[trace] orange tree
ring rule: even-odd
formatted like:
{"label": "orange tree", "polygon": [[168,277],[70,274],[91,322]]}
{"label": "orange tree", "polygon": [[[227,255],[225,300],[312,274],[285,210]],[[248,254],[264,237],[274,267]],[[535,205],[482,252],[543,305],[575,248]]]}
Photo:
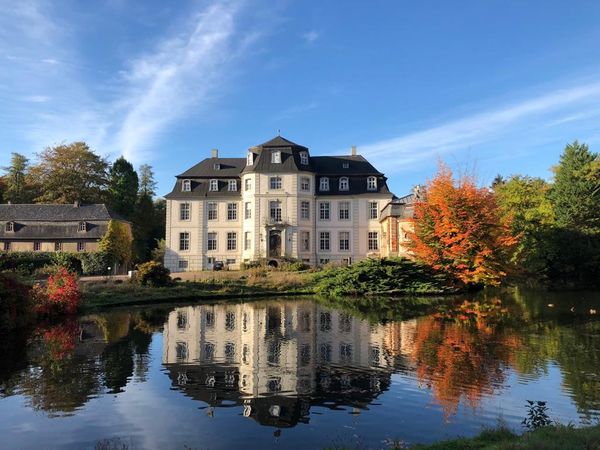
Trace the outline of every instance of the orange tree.
{"label": "orange tree", "polygon": [[510,233],[510,218],[504,217],[497,204],[493,192],[486,188],[479,188],[472,177],[464,176],[455,179],[450,169],[441,162],[437,174],[427,184],[424,198],[415,204],[414,225],[414,232],[410,234],[412,242],[412,250],[417,258],[437,269],[450,273],[463,283],[496,285],[506,274],[505,263],[510,260],[510,254],[518,239]]}

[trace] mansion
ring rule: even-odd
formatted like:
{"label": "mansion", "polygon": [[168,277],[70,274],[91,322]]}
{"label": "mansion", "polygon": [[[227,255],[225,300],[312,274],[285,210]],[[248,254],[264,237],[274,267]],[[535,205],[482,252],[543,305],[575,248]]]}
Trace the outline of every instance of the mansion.
{"label": "mansion", "polygon": [[215,261],[221,261],[234,270],[242,263],[263,260],[275,266],[283,259],[297,259],[312,265],[323,265],[330,262],[348,264],[363,258],[405,255],[414,194],[401,198],[395,197],[388,188],[385,176],[352,148],[351,154],[344,156],[311,156],[308,148],[278,136],[271,140],[248,150],[245,158],[220,158],[216,149],[211,156],[179,175],[172,191],[167,195],[166,242],[165,265],[173,272],[210,270]]}

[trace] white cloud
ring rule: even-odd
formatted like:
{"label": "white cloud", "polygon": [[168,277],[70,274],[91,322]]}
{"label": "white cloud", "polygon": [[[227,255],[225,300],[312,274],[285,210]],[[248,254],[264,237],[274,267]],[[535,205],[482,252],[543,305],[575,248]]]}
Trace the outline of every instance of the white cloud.
{"label": "white cloud", "polygon": [[315,30],[311,30],[301,35],[301,37],[307,44],[311,44],[315,42],[320,36],[319,32]]}
{"label": "white cloud", "polygon": [[[595,82],[559,89],[533,97],[523,99],[508,105],[483,111],[463,118],[439,124],[429,128],[361,146],[361,153],[375,160],[386,160],[386,172],[390,173],[402,171],[421,163],[428,162],[433,158],[452,152],[461,152],[493,141],[511,134],[521,134],[525,137],[536,129],[543,129],[548,133],[548,124],[558,125],[579,119],[599,118],[600,114],[597,105],[600,100],[600,83]],[[543,131],[539,136],[543,138]]]}

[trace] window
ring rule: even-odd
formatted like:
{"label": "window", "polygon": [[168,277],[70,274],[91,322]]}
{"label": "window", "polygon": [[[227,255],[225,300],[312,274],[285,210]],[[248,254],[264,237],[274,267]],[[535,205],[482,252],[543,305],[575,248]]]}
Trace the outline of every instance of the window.
{"label": "window", "polygon": [[374,366],[379,366],[381,353],[380,348],[375,346],[371,346],[369,350],[371,365]]}
{"label": "window", "polygon": [[329,344],[321,344],[320,349],[320,360],[323,362],[331,362],[332,350],[331,345]]}
{"label": "window", "polygon": [[229,311],[230,312],[226,312],[225,321],[225,327],[226,331],[230,331],[230,332],[235,330],[235,326],[236,318],[235,312]]}
{"label": "window", "polygon": [[369,218],[372,219],[377,219],[378,217],[378,202],[374,201],[376,202],[369,202]]}
{"label": "window", "polygon": [[62,251],[62,243],[60,242],[55,242],[55,251],[60,252],[58,251]]}
{"label": "window", "polygon": [[281,222],[282,220],[282,210],[281,203],[278,199],[277,201],[271,201],[269,202],[270,208],[270,219],[276,222]]}
{"label": "window", "polygon": [[322,177],[320,180],[320,191],[329,191],[329,178],[327,177]]}
{"label": "window", "polygon": [[308,165],[308,153],[306,152],[301,152],[300,155],[300,163],[303,165]]}
{"label": "window", "polygon": [[250,202],[246,202],[245,205],[245,211],[244,215],[245,219],[251,219],[252,212],[251,208],[251,204]]}
{"label": "window", "polygon": [[301,332],[310,332],[311,328],[311,316],[310,312],[304,311],[299,314],[299,328]]}
{"label": "window", "polygon": [[39,242],[34,242],[33,246],[33,250],[36,251],[40,251],[41,249],[41,243]]}
{"label": "window", "polygon": [[230,363],[234,361],[236,353],[235,348],[235,344],[228,341],[225,345],[224,349],[224,353],[226,361]]}
{"label": "window", "polygon": [[87,230],[87,226],[86,222],[80,222],[78,227],[78,231],[81,232],[86,232]]}
{"label": "window", "polygon": [[249,151],[247,155],[247,165],[253,165],[254,154],[250,151]]}
{"label": "window", "polygon": [[210,220],[217,220],[218,218],[218,208],[217,203],[211,202],[212,203],[208,203],[208,210],[207,219]]}
{"label": "window", "polygon": [[188,347],[186,342],[177,342],[176,345],[176,359],[179,361],[186,360],[188,356]]}
{"label": "window", "polygon": [[245,232],[244,243],[244,249],[246,250],[250,250],[252,245],[251,238],[251,232]]}
{"label": "window", "polygon": [[278,190],[282,188],[282,181],[281,177],[270,177],[270,189],[273,190]]}
{"label": "window", "polygon": [[343,363],[348,363],[352,362],[352,345],[343,343],[341,344],[340,345],[340,362]]}
{"label": "window", "polygon": [[215,352],[215,346],[213,343],[207,342],[204,344],[203,355],[203,360],[208,362],[213,361]]}
{"label": "window", "polygon": [[4,251],[10,251],[10,242],[4,242],[4,243],[3,247]]}
{"label": "window", "polygon": [[339,316],[339,324],[338,322],[339,328],[339,332],[342,333],[350,333],[352,330],[352,317],[350,314],[346,313],[341,313]]}
{"label": "window", "polygon": [[217,233],[215,232],[210,232],[206,235],[208,236],[207,241],[207,249],[208,251],[212,251],[217,250]]}
{"label": "window", "polygon": [[179,250],[181,251],[185,251],[189,250],[190,238],[189,232],[183,232],[179,233]]}
{"label": "window", "polygon": [[273,150],[271,153],[271,163],[277,164],[281,163],[281,151],[277,150]]}
{"label": "window", "polygon": [[339,179],[339,190],[342,191],[348,191],[349,189],[349,181],[348,177],[343,177]]}
{"label": "window", "polygon": [[215,325],[215,313],[212,311],[207,311],[205,315],[205,323],[208,328],[213,328]]}
{"label": "window", "polygon": [[300,181],[301,182],[301,186],[300,187],[302,191],[310,191],[310,178],[306,177],[302,177]]}
{"label": "window", "polygon": [[330,233],[328,232],[320,232],[320,250],[323,251],[329,251],[330,249]]}
{"label": "window", "polygon": [[226,258],[225,264],[229,266],[237,264],[236,263],[236,259],[234,259],[228,258],[227,260]]}
{"label": "window", "polygon": [[321,312],[320,317],[320,330],[323,332],[327,332],[331,331],[332,327],[331,323],[332,321],[330,312]]}
{"label": "window", "polygon": [[228,191],[237,191],[237,180],[229,180],[228,183]]}
{"label": "window", "polygon": [[310,219],[310,202],[308,201],[302,201],[301,204],[301,219],[305,219],[306,220]]}
{"label": "window", "polygon": [[300,362],[302,366],[306,366],[306,365],[310,364],[311,358],[311,348],[310,344],[305,344],[301,346],[300,355]]}
{"label": "window", "polygon": [[181,203],[180,206],[180,220],[185,221],[191,220],[190,219],[190,204],[188,203]]}
{"label": "window", "polygon": [[78,252],[82,252],[85,251],[85,242],[78,242],[77,245],[77,250]]}
{"label": "window", "polygon": [[245,180],[245,191],[247,191],[251,190],[251,180],[252,179],[248,178],[246,179]]}
{"label": "window", "polygon": [[228,203],[227,206],[227,220],[237,220],[237,204],[235,203]]}
{"label": "window", "polygon": [[320,202],[319,207],[319,216],[320,220],[329,220],[330,218],[330,203],[328,202]]}
{"label": "window", "polygon": [[182,191],[185,192],[190,192],[191,190],[191,180],[187,179],[182,181]]}
{"label": "window", "polygon": [[330,259],[328,258],[320,258],[319,260],[319,264],[321,265],[325,265],[329,263],[330,261]]}
{"label": "window", "polygon": [[217,191],[219,190],[218,181],[217,179],[211,179],[209,183],[209,191]]}
{"label": "window", "polygon": [[344,162],[342,165],[342,166],[344,169],[348,169],[349,168],[349,164],[348,162]]}
{"label": "window", "polygon": [[301,234],[301,247],[303,251],[310,251],[310,232],[308,231],[302,231]]}
{"label": "window", "polygon": [[227,235],[227,250],[229,251],[233,251],[237,249],[237,233],[235,232],[228,232]]}
{"label": "window", "polygon": [[339,202],[339,219],[342,220],[349,220],[350,218],[350,202],[346,201],[342,201],[344,202]]}
{"label": "window", "polygon": [[378,232],[368,232],[368,250],[378,250]]}
{"label": "window", "polygon": [[344,231],[340,232],[339,233],[339,250],[342,251],[349,251],[350,249],[350,232]]}
{"label": "window", "polygon": [[184,269],[184,270],[188,268],[188,261],[186,260],[179,260],[178,263],[178,268],[180,269]]}
{"label": "window", "polygon": [[5,226],[6,233],[7,232],[14,232],[14,222],[7,222]]}
{"label": "window", "polygon": [[372,191],[377,190],[377,178],[373,176],[369,176],[367,180],[367,190]]}

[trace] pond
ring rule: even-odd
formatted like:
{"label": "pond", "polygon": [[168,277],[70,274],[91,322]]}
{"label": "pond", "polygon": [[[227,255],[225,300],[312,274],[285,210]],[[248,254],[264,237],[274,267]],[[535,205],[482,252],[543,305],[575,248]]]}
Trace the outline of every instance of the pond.
{"label": "pond", "polygon": [[404,308],[364,315],[351,301],[337,307],[308,298],[125,309],[80,317],[3,337],[0,346],[0,430],[2,448],[183,449],[279,448],[316,449],[332,446],[387,448],[391,442],[430,442],[450,437],[475,435],[484,427],[503,423],[519,431],[526,412],[526,400],[547,400],[551,418],[566,423],[593,424],[600,418],[600,301],[598,293],[541,294],[518,291],[509,294],[483,293],[474,298],[446,299],[433,310],[414,317]]}

